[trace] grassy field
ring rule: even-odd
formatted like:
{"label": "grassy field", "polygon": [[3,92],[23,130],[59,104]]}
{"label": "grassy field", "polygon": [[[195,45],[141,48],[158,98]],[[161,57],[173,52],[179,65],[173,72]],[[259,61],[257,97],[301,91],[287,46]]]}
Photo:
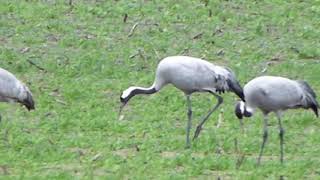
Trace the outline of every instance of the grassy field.
{"label": "grassy field", "polygon": [[[0,5],[0,66],[12,72],[29,86],[34,95],[36,103],[36,111],[29,112],[15,104],[0,104],[2,119],[0,126],[0,179],[187,179],[278,179],[281,175],[288,179],[320,179],[320,122],[311,111],[295,110],[289,111],[284,115],[285,139],[285,162],[282,166],[279,161],[280,152],[277,122],[273,115],[270,121],[269,136],[261,166],[256,167],[256,160],[262,139],[262,113],[257,113],[253,118],[245,120],[245,133],[240,132],[238,121],[233,112],[237,97],[231,93],[224,94],[224,103],[218,112],[214,113],[206,124],[198,140],[194,141],[191,149],[185,149],[186,103],[184,95],[170,85],[153,96],[139,96],[132,99],[124,111],[122,120],[118,120],[119,97],[122,91],[131,85],[150,86],[154,78],[154,71],[158,63],[162,58],[173,55],[186,55],[200,57],[217,64],[228,66],[234,70],[243,85],[254,77],[262,74],[277,75],[307,80],[320,95],[320,0],[284,1],[280,0],[260,1],[224,1],[194,0],[190,1],[148,0],[127,1],[123,0],[107,1],[74,1],[71,6],[67,1],[31,1],[1,0]],[[202,117],[216,102],[215,98],[207,94],[192,95],[194,115],[193,129]],[[218,117],[222,122],[217,127]]]}

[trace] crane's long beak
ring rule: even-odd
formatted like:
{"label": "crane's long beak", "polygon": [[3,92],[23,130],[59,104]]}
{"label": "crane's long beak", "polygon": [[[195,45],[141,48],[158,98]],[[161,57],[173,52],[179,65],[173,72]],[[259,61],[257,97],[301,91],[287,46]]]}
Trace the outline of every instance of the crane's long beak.
{"label": "crane's long beak", "polygon": [[242,133],[244,133],[245,132],[243,122],[243,118],[239,118],[240,124],[240,128]]}
{"label": "crane's long beak", "polygon": [[121,102],[120,106],[119,111],[118,117],[120,118],[121,114],[122,111],[126,104],[127,103]]}

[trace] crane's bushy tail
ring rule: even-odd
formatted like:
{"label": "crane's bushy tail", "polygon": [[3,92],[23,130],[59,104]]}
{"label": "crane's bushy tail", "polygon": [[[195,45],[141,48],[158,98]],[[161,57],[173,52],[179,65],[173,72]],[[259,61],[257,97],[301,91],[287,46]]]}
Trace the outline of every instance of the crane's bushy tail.
{"label": "crane's bushy tail", "polygon": [[306,81],[297,81],[300,85],[304,91],[306,95],[306,102],[305,107],[307,108],[311,108],[313,110],[317,117],[319,116],[318,113],[319,104],[316,99],[316,95],[314,91]]}

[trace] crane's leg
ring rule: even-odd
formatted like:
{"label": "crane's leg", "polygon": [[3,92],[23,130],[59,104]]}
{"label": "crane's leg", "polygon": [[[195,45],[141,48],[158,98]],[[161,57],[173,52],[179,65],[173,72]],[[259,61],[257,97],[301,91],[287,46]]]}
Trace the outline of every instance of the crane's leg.
{"label": "crane's leg", "polygon": [[186,129],[186,148],[190,148],[190,132],[192,120],[192,111],[191,102],[190,95],[186,95],[187,101],[188,110],[187,114],[188,118],[188,121]]}
{"label": "crane's leg", "polygon": [[263,134],[263,140],[260,151],[259,156],[257,160],[257,165],[260,165],[261,157],[263,153],[264,147],[268,137],[268,119],[266,114],[264,114],[264,119]]}
{"label": "crane's leg", "polygon": [[284,134],[285,132],[283,126],[282,128],[281,115],[278,111],[278,113],[276,113],[278,119],[279,129],[280,145],[281,154],[279,155],[281,155],[280,157],[280,161],[283,165],[283,155],[284,157],[283,150],[284,138]]}
{"label": "crane's leg", "polygon": [[216,97],[218,101],[217,103],[212,110],[210,110],[208,114],[203,118],[197,127],[197,128],[194,135],[193,140],[196,139],[199,135],[202,128],[202,126],[210,116],[223,102],[223,98],[220,96],[212,92],[209,93],[213,94]]}

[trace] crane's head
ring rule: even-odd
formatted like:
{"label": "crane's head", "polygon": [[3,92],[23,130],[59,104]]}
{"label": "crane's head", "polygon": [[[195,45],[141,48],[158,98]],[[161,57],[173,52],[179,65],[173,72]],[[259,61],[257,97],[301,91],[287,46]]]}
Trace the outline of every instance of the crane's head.
{"label": "crane's head", "polygon": [[253,113],[252,112],[251,110],[247,109],[247,108],[244,102],[242,101],[240,101],[236,104],[235,109],[235,113],[236,115],[240,120],[243,119],[243,116],[247,117],[251,117]]}
{"label": "crane's head", "polygon": [[35,109],[35,105],[31,92],[27,92],[27,96],[22,102],[23,105],[30,111],[30,110],[34,110]]}
{"label": "crane's head", "polygon": [[241,101],[237,102],[237,103],[235,107],[235,113],[238,118],[238,119],[242,119],[243,117],[245,105],[242,101]]}
{"label": "crane's head", "polygon": [[120,117],[120,115],[122,111],[122,110],[130,99],[130,98],[134,96],[135,95],[131,92],[136,88],[132,87],[129,87],[129,88],[122,92],[121,96],[120,97],[120,101],[121,105],[120,103],[119,115]]}
{"label": "crane's head", "polygon": [[120,117],[123,108],[124,108],[128,101],[124,96],[123,98],[123,93],[120,97],[120,101],[121,105],[120,103],[119,115]]}
{"label": "crane's head", "polygon": [[31,92],[28,88],[28,87],[23,85],[23,87],[22,85],[23,90],[19,95],[19,97],[17,101],[23,105],[30,111],[30,110],[34,110],[35,108],[35,103],[33,99],[32,93]]}

